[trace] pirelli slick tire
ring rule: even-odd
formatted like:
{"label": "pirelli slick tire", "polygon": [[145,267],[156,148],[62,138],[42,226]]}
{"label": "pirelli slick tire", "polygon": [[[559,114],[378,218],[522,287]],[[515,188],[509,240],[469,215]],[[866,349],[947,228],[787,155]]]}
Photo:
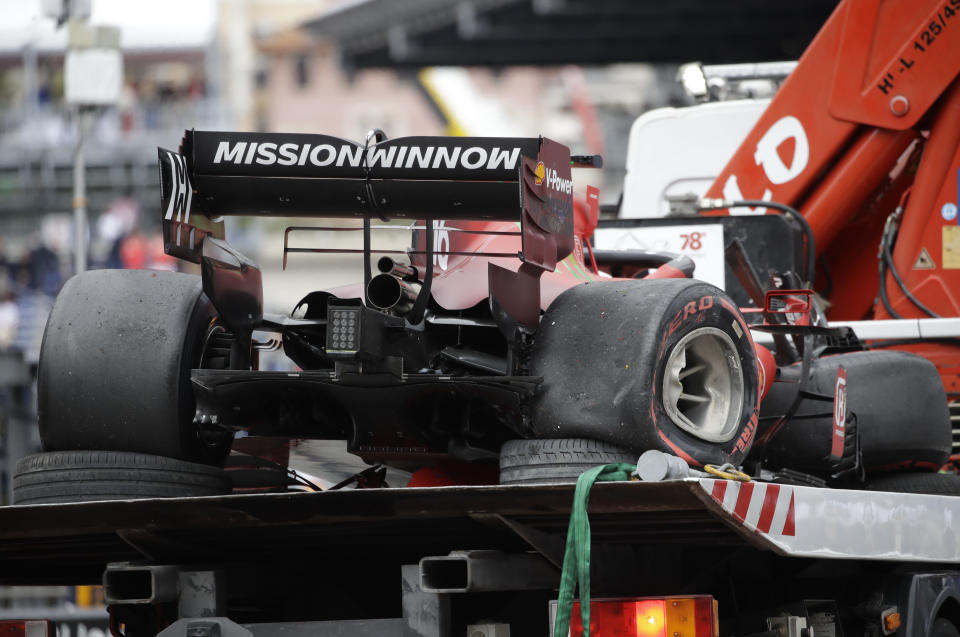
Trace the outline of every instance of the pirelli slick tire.
{"label": "pirelli slick tire", "polygon": [[791,421],[780,424],[781,416],[789,410],[796,397],[801,366],[797,364],[781,370],[779,381],[773,383],[762,405],[758,436],[765,444],[755,446],[753,452],[756,459],[775,468],[784,467],[823,476],[837,472],[830,455],[834,432],[833,397],[836,391],[839,369],[845,370],[846,408],[856,416],[862,463],[869,477],[892,471],[936,471],[949,459],[952,437],[950,412],[938,369],[928,360],[910,353],[898,351],[863,351],[831,355],[811,361],[805,390],[810,395],[819,395],[827,399],[802,398]]}
{"label": "pirelli slick tire", "polygon": [[103,500],[210,496],[230,493],[230,481],[223,469],[159,456],[122,452],[96,451],[68,451],[43,453],[24,457],[17,464],[13,482],[13,504],[35,504],[81,502]]}
{"label": "pirelli slick tire", "polygon": [[728,296],[716,287],[690,278],[589,283],[568,289],[553,302],[540,323],[532,351],[530,373],[544,378],[531,409],[532,438],[585,438],[603,441],[639,455],[650,448],[682,456],[691,465],[738,463],[750,448],[757,425],[758,375],[754,345],[743,318]]}
{"label": "pirelli slick tire", "polygon": [[522,439],[507,441],[502,447],[500,457],[500,484],[508,485],[527,484],[552,484],[575,483],[581,473],[593,467],[617,462],[636,463],[638,455],[608,443],[587,439]]}
{"label": "pirelli slick tire", "polygon": [[195,408],[189,372],[199,364],[204,343],[215,309],[203,293],[200,277],[180,273],[137,270],[102,270],[85,272],[70,279],[57,297],[46,326],[40,355],[38,378],[38,410],[40,435],[45,451],[62,451],[92,449],[137,452],[212,464],[223,462],[230,440],[206,443],[193,423]]}

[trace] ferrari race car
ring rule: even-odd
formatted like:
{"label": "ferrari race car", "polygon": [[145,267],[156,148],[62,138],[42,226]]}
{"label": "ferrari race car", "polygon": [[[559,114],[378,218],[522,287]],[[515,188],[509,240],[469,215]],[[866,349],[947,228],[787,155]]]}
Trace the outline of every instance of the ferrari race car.
{"label": "ferrari race car", "polygon": [[[827,341],[831,330],[810,320],[810,296],[783,292],[747,319],[723,290],[690,278],[690,261],[661,255],[622,254],[623,263],[650,267],[645,278],[613,278],[597,268],[589,240],[598,218],[596,189],[575,205],[570,166],[599,166],[599,157],[570,155],[568,148],[546,138],[387,138],[374,130],[362,144],[328,136],[187,131],[178,152],[159,149],[164,241],[167,253],[200,266],[201,276],[166,272],[107,270],[81,273],[64,285],[49,319],[42,348],[38,386],[41,435],[45,452],[21,462],[17,485],[20,502],[214,493],[225,489],[219,469],[237,436],[343,440],[363,460],[411,470],[457,462],[497,467],[504,484],[572,480],[586,467],[617,460],[632,461],[651,448],[679,456],[692,466],[752,464],[825,481],[869,467],[943,463],[950,448],[950,427],[941,385],[934,366],[907,354],[882,354],[910,360],[911,394],[894,414],[869,386],[874,377],[889,377],[889,361],[869,352],[843,353]],[[364,273],[358,285],[309,293],[287,316],[264,312],[260,269],[225,240],[222,216],[345,217],[362,221]],[[371,238],[383,222],[410,221],[411,245],[403,254],[375,253]],[[296,364],[296,372],[260,371],[258,351],[278,347]],[[778,361],[750,335],[758,316],[775,334]],[[285,248],[285,252],[338,252],[340,248]],[[132,470],[141,479],[135,488],[123,482]],[[799,298],[801,303],[779,311],[774,305]],[[790,456],[799,449],[802,466],[791,467]],[[761,398],[768,393],[771,408],[761,410]],[[254,334],[275,333],[276,339],[258,340]],[[845,373],[843,389],[833,385]]]}

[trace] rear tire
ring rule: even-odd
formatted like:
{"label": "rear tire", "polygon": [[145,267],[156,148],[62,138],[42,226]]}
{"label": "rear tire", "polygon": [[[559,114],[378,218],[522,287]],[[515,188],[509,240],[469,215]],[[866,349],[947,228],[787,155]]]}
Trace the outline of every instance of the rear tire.
{"label": "rear tire", "polygon": [[593,467],[616,462],[636,463],[638,455],[605,442],[587,439],[523,439],[507,441],[502,447],[500,457],[500,484],[508,485],[529,484],[554,484],[575,483],[581,473]]}
{"label": "rear tire", "polygon": [[912,472],[908,473],[896,473],[869,477],[863,489],[873,491],[884,491],[902,493],[960,496],[960,475],[949,473],[923,473]]}
{"label": "rear tire", "polygon": [[754,344],[743,318],[727,295],[714,286],[690,278],[589,283],[569,288],[554,301],[540,322],[531,357],[530,374],[545,379],[531,408],[531,438],[584,438],[604,441],[635,453],[655,449],[683,457],[690,465],[740,463],[752,443],[757,424],[758,374]]}
{"label": "rear tire", "polygon": [[222,469],[160,456],[123,452],[97,451],[67,451],[43,453],[24,457],[17,464],[13,482],[13,504],[67,503],[105,500],[207,496],[223,495],[230,492],[230,480]]}
{"label": "rear tire", "polygon": [[[951,449],[952,432],[949,407],[939,373],[929,360],[913,354],[897,351],[863,351],[838,354],[814,359],[810,367],[806,391],[828,397],[834,396],[840,366],[846,371],[846,408],[856,415],[863,465],[868,475],[905,471],[935,471],[947,462]],[[824,477],[837,471],[830,458],[834,432],[832,400],[802,399],[792,419],[771,435],[771,430],[791,406],[797,393],[801,367],[799,363],[782,371],[781,378],[773,383],[762,405],[759,438],[770,438],[762,448],[755,448],[755,458],[771,468],[785,467]]]}
{"label": "rear tire", "polygon": [[40,436],[46,451],[97,449],[135,452],[219,465],[226,457],[233,439],[229,432],[205,437],[193,422],[195,407],[189,370],[200,366],[201,354],[215,310],[203,291],[200,277],[178,273],[137,270],[101,270],[85,272],[70,279],[61,291],[48,320],[41,349],[38,378],[38,409]]}
{"label": "rear tire", "polygon": [[943,617],[937,617],[931,625],[930,633],[930,637],[960,637],[960,630],[949,620]]}

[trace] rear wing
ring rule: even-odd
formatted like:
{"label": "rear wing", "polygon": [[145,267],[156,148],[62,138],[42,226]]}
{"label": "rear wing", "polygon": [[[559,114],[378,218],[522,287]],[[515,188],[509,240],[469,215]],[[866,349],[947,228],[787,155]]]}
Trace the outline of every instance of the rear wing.
{"label": "rear wing", "polygon": [[517,220],[521,225],[523,247],[520,260],[548,271],[573,250],[573,206],[570,149],[546,138],[444,137],[408,137],[363,144],[325,135],[186,131],[179,153],[159,148],[162,214],[166,253],[199,264],[205,236],[223,237],[222,216],[231,215],[405,219]]}

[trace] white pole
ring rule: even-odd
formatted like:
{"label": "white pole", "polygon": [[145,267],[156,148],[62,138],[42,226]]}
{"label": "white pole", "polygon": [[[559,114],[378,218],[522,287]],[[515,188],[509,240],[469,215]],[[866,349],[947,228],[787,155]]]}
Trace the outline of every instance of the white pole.
{"label": "white pole", "polygon": [[75,252],[74,257],[75,273],[79,274],[87,269],[86,243],[87,223],[84,145],[85,141],[88,115],[82,107],[77,108],[77,139],[74,155],[73,178],[73,201],[75,244]]}

